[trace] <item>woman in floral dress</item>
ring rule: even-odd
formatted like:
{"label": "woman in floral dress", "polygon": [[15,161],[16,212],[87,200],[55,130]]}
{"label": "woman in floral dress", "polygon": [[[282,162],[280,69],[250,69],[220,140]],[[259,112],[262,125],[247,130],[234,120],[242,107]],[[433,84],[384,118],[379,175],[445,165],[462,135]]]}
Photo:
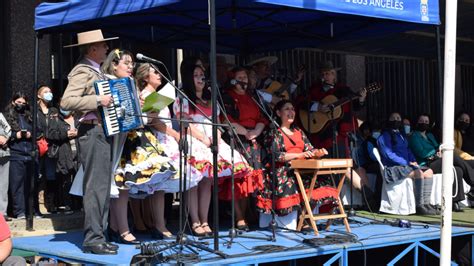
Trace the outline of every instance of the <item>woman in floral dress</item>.
{"label": "woman in floral dress", "polygon": [[[164,107],[159,113],[152,113],[147,119],[153,128],[153,132],[158,140],[162,148],[166,151],[166,155],[170,158],[170,163],[178,172],[180,161],[180,155],[179,146],[180,134],[172,128],[170,111],[168,107]],[[152,197],[152,212],[157,232],[165,237],[170,237],[171,233],[166,229],[164,213],[164,193],[174,193],[179,191],[179,180],[180,174],[179,173],[154,184],[154,193]],[[160,74],[156,66],[148,63],[144,63],[137,68],[136,75],[137,83],[140,90],[140,96],[142,100],[158,89],[162,83]],[[191,191],[197,190],[197,185],[202,178],[202,174],[188,162],[186,170],[186,190]],[[201,227],[199,233],[204,233]]]}
{"label": "woman in floral dress", "polygon": [[[127,244],[137,244],[139,243],[129,229],[127,215],[129,196],[143,198],[154,193],[154,188],[153,184],[167,178],[175,173],[168,163],[171,160],[163,153],[163,149],[158,142],[151,131],[143,130],[132,130],[125,134],[125,138],[118,136],[114,137],[114,148],[116,148],[116,154],[120,154],[121,158],[115,171],[115,183],[113,187],[117,187],[119,191],[118,198],[111,199],[110,210],[109,236],[113,241]],[[102,66],[102,71],[107,74],[110,78],[121,78],[132,77],[133,67],[134,67],[133,56],[129,51],[117,49],[113,49],[109,54]],[[134,221],[141,220],[141,213],[138,208],[134,212]]]}
{"label": "woman in floral dress", "polygon": [[[295,109],[291,101],[285,100],[281,100],[275,107],[275,112],[277,115],[277,121],[280,127],[266,136],[265,145],[269,155],[272,153],[272,145],[275,150],[274,156],[275,160],[276,181],[275,194],[276,201],[274,210],[277,215],[284,216],[301,209],[301,198],[294,171],[290,166],[290,161],[296,159],[305,159],[317,157],[321,157],[328,154],[325,149],[315,149],[310,142],[302,130],[294,126],[295,113]],[[267,170],[263,182],[263,188],[260,194],[257,198],[257,208],[263,213],[270,214],[272,209],[272,180],[270,163],[266,164]],[[309,184],[309,178],[305,180]]]}
{"label": "woman in floral dress", "polygon": [[[180,105],[180,97],[175,102],[173,108],[176,115],[179,118],[192,120],[198,122],[211,123],[209,118],[212,114],[212,110],[210,92],[206,86],[204,72],[201,67],[196,65],[188,67],[182,69],[183,90],[192,102],[195,102],[198,108],[190,104],[186,98],[182,102],[182,113]],[[211,197],[211,192],[212,178],[205,178],[198,184],[198,190],[195,194],[191,193],[189,198],[190,210],[197,209],[199,213],[197,217],[190,213],[192,222],[192,227],[196,234],[197,227],[202,227],[207,234],[213,234],[208,224],[208,213]],[[206,155],[208,160],[212,158],[212,154],[208,156],[212,140],[212,126],[208,124],[190,123],[188,133],[198,142],[192,141],[189,144],[192,151],[191,157]],[[218,175],[222,181],[226,178],[230,177],[232,173],[231,156],[231,151],[230,146],[221,139],[219,132],[218,141]],[[234,160],[233,164],[234,176],[237,179],[246,176],[251,169],[246,161],[239,152],[234,151]],[[212,167],[207,167],[207,171],[202,172],[204,176],[212,177]],[[204,170],[200,165],[200,159],[196,157],[197,161],[194,165],[197,169]]]}

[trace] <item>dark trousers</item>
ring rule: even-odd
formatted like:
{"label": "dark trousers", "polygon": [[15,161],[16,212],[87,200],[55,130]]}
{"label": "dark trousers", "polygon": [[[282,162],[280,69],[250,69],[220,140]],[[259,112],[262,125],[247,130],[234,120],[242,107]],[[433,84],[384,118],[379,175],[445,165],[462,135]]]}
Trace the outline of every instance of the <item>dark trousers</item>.
{"label": "dark trousers", "polygon": [[83,246],[97,245],[107,241],[104,234],[107,227],[107,223],[109,208],[112,170],[111,155],[111,139],[105,136],[101,126],[83,124],[79,128],[78,137],[79,149],[79,155],[80,161],[84,169],[84,174],[83,189],[84,193],[83,198],[84,216],[84,237]]}
{"label": "dark trousers", "polygon": [[[33,160],[10,160],[9,177],[9,188],[11,195],[12,201],[11,203],[13,214],[16,217],[28,214],[27,213],[28,200],[30,195],[31,182],[31,178],[34,178],[33,173]],[[37,192],[30,196],[35,196],[35,207],[37,202]]]}

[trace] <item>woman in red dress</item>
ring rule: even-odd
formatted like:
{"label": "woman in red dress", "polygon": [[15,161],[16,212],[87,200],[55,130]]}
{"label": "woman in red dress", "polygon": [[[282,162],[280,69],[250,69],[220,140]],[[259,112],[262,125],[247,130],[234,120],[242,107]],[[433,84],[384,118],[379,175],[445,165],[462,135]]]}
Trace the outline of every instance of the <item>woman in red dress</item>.
{"label": "woman in red dress", "polygon": [[[224,103],[226,112],[231,123],[240,141],[236,141],[235,146],[238,151],[242,154],[247,154],[249,158],[246,158],[254,170],[246,176],[235,181],[235,201],[236,223],[237,229],[248,231],[248,226],[245,219],[245,215],[248,203],[248,196],[254,192],[258,181],[262,174],[261,155],[261,144],[256,140],[264,134],[262,134],[268,122],[264,117],[256,103],[246,90],[249,82],[247,69],[240,67],[235,67],[231,72],[232,74],[231,85],[224,95]],[[227,180],[221,185],[220,199],[227,200],[231,200],[231,181]]]}
{"label": "woman in red dress", "polygon": [[[281,100],[275,107],[275,112],[277,115],[277,121],[280,127],[269,134],[265,140],[265,149],[271,154],[273,145],[275,150],[274,157],[275,157],[276,173],[275,196],[276,200],[274,210],[277,215],[284,216],[301,209],[301,198],[297,185],[294,171],[290,166],[289,162],[295,159],[307,159],[327,155],[327,150],[323,148],[318,150],[314,148],[307,137],[302,130],[294,126],[295,116],[295,109],[291,101],[285,100]],[[271,169],[268,169],[263,181],[263,188],[260,194],[257,198],[257,206],[261,213],[269,214],[272,209],[272,182]]]}

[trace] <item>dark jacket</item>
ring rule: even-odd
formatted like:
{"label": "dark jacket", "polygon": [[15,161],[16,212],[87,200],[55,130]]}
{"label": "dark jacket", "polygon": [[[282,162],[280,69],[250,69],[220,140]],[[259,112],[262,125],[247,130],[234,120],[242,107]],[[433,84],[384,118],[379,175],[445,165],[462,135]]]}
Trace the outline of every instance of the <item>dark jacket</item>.
{"label": "dark jacket", "polygon": [[73,154],[70,143],[70,139],[67,135],[67,132],[70,128],[69,124],[62,119],[64,118],[60,115],[57,119],[52,120],[51,125],[52,130],[51,134],[52,134],[60,140],[54,141],[54,144],[57,148],[57,154],[55,158],[57,158],[56,171],[57,173],[66,174],[70,173],[71,171],[76,170],[76,159]]}
{"label": "dark jacket", "polygon": [[32,139],[21,138],[17,138],[17,132],[24,130],[32,132],[32,125],[30,121],[26,118],[24,114],[19,114],[15,113],[16,118],[11,116],[7,117],[8,123],[11,124],[15,122],[11,119],[15,119],[19,127],[18,129],[12,129],[11,139],[8,143],[10,150],[10,160],[19,161],[27,161],[32,159],[31,154],[33,150]]}

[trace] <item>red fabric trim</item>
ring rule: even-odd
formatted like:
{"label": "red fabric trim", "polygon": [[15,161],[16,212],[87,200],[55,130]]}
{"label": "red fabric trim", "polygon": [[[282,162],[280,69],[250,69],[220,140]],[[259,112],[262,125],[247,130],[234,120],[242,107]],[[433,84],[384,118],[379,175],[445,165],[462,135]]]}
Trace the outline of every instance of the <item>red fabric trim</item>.
{"label": "red fabric trim", "polygon": [[[290,196],[282,198],[277,198],[276,201],[276,209],[278,210],[283,209],[287,209],[291,207],[299,205],[301,202],[300,196],[299,194],[295,194]],[[269,210],[273,208],[272,205],[272,200],[270,199],[266,199],[260,196],[257,196],[257,207],[258,207],[265,210]]]}
{"label": "red fabric trim", "polygon": [[[286,209],[292,207],[296,205],[303,204],[303,196],[299,193],[283,198],[277,198],[276,205],[276,210],[282,209]],[[322,187],[313,189],[311,199],[312,200],[320,201],[327,198],[333,198],[338,199],[338,194],[337,189],[333,187]],[[272,199],[266,199],[258,195],[257,200],[257,206],[262,209],[268,210],[272,208]],[[306,189],[306,194],[308,191]]]}
{"label": "red fabric trim", "polygon": [[[253,170],[245,175],[244,177],[234,180],[234,196],[236,200],[247,197],[257,191],[260,186],[263,182],[263,174],[262,170]],[[228,178],[219,184],[219,199],[224,200],[230,201],[232,199],[231,186],[231,180],[232,179]]]}

